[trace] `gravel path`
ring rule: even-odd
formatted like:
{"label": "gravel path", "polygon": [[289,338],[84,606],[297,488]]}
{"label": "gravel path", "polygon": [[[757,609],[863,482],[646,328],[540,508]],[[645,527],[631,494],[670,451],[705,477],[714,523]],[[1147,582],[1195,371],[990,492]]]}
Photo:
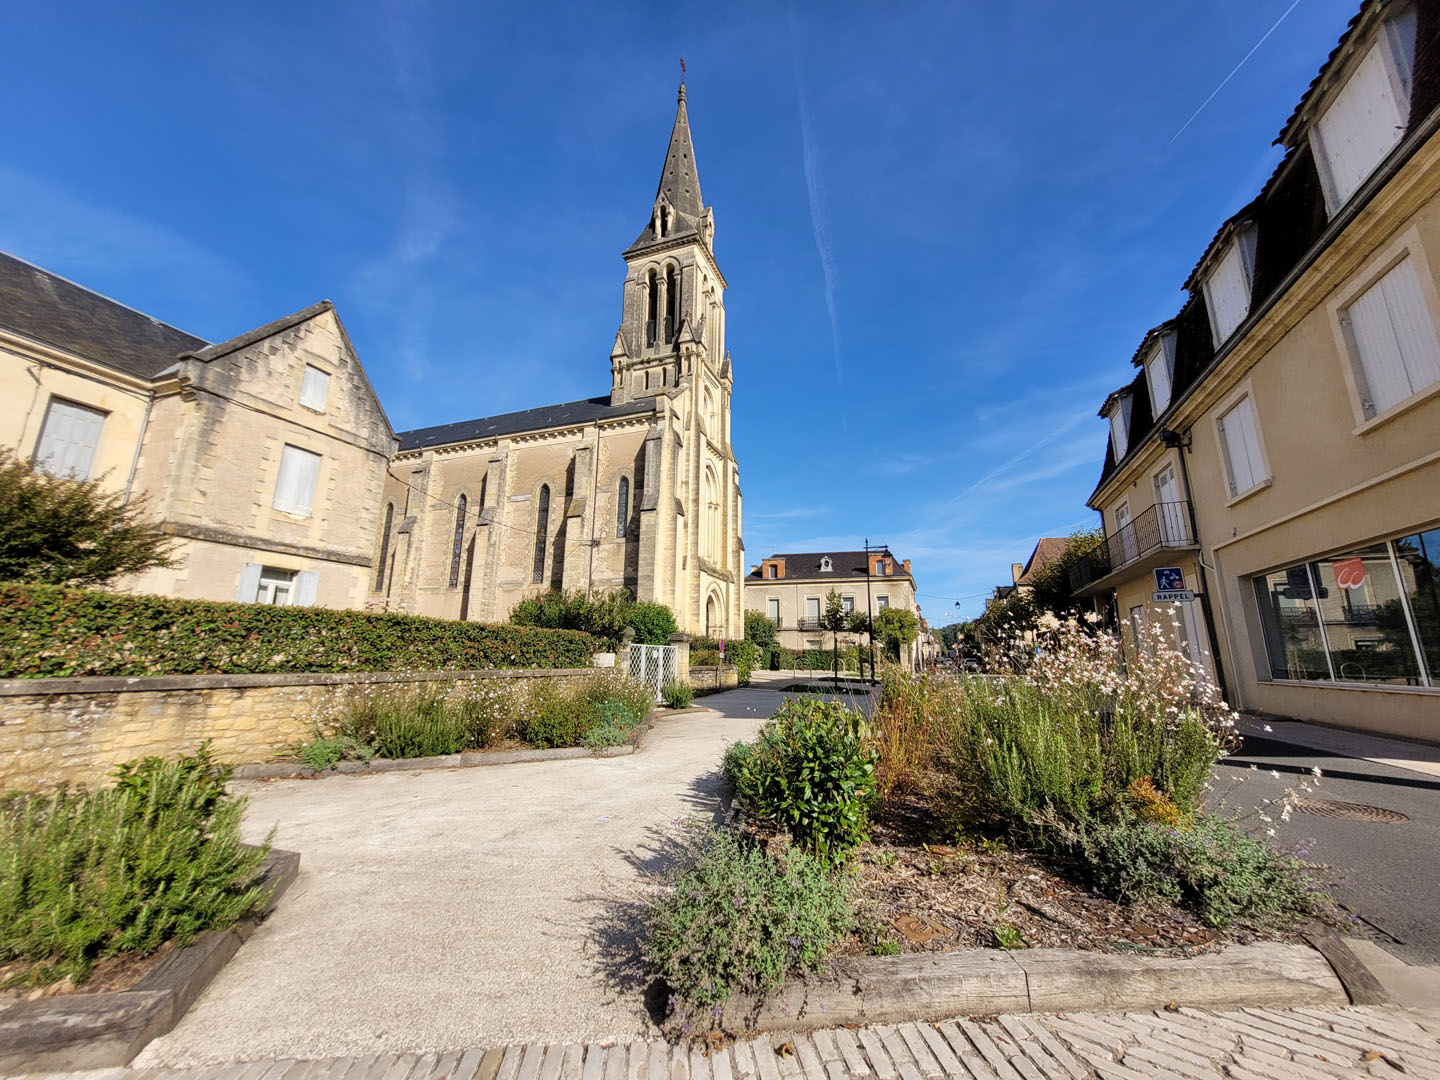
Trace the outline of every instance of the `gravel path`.
{"label": "gravel path", "polygon": [[721,784],[717,766],[727,742],[749,738],[783,698],[772,691],[738,690],[701,699],[710,711],[659,720],[633,756],[236,784],[250,799],[245,831],[256,839],[275,825],[275,845],[302,853],[300,876],[280,904],[173,1031],[148,1045],[135,1066],[181,1066],[266,1058],[323,1058],[524,1042],[584,1043],[654,1038],[656,1031],[642,1005],[634,959],[635,907],[644,873],[668,862],[674,822],[694,813],[717,814]]}

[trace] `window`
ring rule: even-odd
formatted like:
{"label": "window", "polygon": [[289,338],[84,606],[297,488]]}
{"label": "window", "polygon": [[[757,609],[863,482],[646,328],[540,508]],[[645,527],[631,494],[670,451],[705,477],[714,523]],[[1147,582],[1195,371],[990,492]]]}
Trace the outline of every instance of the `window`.
{"label": "window", "polygon": [[1112,447],[1117,462],[1123,457],[1128,447],[1128,429],[1131,415],[1132,399],[1131,394],[1127,393],[1120,396],[1112,406],[1109,413]]}
{"label": "window", "polygon": [[1440,655],[1440,605],[1440,528],[1292,566],[1253,579],[1271,678],[1433,687]]}
{"label": "window", "polygon": [[1218,426],[1227,472],[1230,495],[1234,497],[1249,491],[1267,479],[1260,449],[1253,407],[1248,393],[1219,418]]}
{"label": "window", "polygon": [[324,412],[328,395],[328,388],[330,380],[329,374],[313,366],[305,365],[299,401],[301,405],[317,412]]}
{"label": "window", "polygon": [[775,579],[777,576],[777,566],[772,563],[764,565],[764,577],[770,579]]}
{"label": "window", "polygon": [[657,317],[659,298],[658,292],[659,284],[655,270],[651,269],[647,275],[646,281],[647,309],[646,332],[647,345],[652,347],[656,344],[657,330]]}
{"label": "window", "polygon": [[876,599],[877,601],[877,607],[882,610],[889,608],[889,599],[887,594],[879,594]]}
{"label": "window", "polygon": [[854,613],[854,595],[842,595],[842,609],[847,616]]}
{"label": "window", "polygon": [[1136,558],[1138,553],[1135,531],[1131,523],[1131,514],[1128,502],[1123,502],[1114,510],[1115,530],[1115,535],[1118,539],[1122,563],[1128,563]]}
{"label": "window", "polygon": [[34,457],[37,467],[54,476],[88,480],[106,413],[77,403],[58,398],[50,398]]}
{"label": "window", "polygon": [[702,554],[713,562],[722,566],[725,560],[721,535],[721,510],[718,492],[718,482],[714,471],[707,467],[704,479],[705,514],[702,538]]}
{"label": "window", "polygon": [[310,516],[312,512],[314,493],[318,478],[321,455],[287,444],[283,448],[275,493],[272,505],[274,509],[304,517]]}
{"label": "window", "polygon": [[777,598],[767,598],[767,617],[775,624],[777,628],[781,625],[780,620],[780,600]]}
{"label": "window", "polygon": [[467,505],[467,497],[461,493],[456,504],[456,514],[452,546],[452,553],[449,576],[449,588],[454,588],[458,586]]}
{"label": "window", "polygon": [[665,277],[666,289],[666,307],[664,333],[663,339],[666,343],[673,341],[678,328],[679,303],[680,299],[677,276],[674,266],[667,268]]}
{"label": "window", "polygon": [[387,503],[377,562],[377,570],[374,587],[375,592],[384,589],[385,573],[394,514],[394,503]]}
{"label": "window", "polygon": [[1419,279],[1412,261],[1407,257],[1349,305],[1341,320],[1348,324],[1358,361],[1358,372],[1363,413],[1367,420],[1440,381],[1440,344],[1423,300]]}
{"label": "window", "polygon": [[1215,348],[1219,349],[1249,313],[1255,239],[1255,229],[1247,227],[1241,230],[1230,243],[1216,267],[1204,280],[1203,291],[1210,319]]}
{"label": "window", "polygon": [[618,483],[616,529],[616,538],[622,538],[626,535],[629,516],[630,496],[630,482],[628,477],[622,476]]}
{"label": "window", "polygon": [[806,606],[806,619],[812,627],[817,623],[820,615],[820,597],[807,597],[805,602]]}
{"label": "window", "polygon": [[536,531],[532,577],[532,583],[541,583],[544,579],[544,567],[546,551],[550,495],[549,485],[543,485],[539,494],[536,513]]}
{"label": "window", "polygon": [[1144,365],[1152,408],[1152,416],[1157,417],[1163,412],[1170,402],[1172,390],[1173,360],[1173,337],[1167,334],[1156,346]]}
{"label": "window", "polygon": [[832,561],[827,555],[820,560],[820,572],[832,572],[833,568]]}
{"label": "window", "polygon": [[315,604],[318,580],[318,574],[310,571],[296,571],[247,563],[242,570],[236,598],[238,602],[267,604],[281,606],[308,606]]}
{"label": "window", "polygon": [[1415,37],[1415,9],[1411,6],[1387,23],[1310,130],[1311,147],[1321,174],[1329,213],[1333,216],[1365,181],[1402,137],[1408,117]]}

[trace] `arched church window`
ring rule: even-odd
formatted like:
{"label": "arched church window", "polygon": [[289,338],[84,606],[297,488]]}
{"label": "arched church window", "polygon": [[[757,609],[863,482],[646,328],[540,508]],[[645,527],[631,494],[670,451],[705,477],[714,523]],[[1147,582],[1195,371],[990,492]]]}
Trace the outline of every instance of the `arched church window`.
{"label": "arched church window", "polygon": [[540,490],[537,503],[536,522],[536,533],[532,582],[539,583],[543,581],[547,541],[547,534],[550,499],[550,490],[548,485],[544,485]]}
{"label": "arched church window", "polygon": [[658,302],[658,280],[656,271],[652,268],[647,274],[647,307],[646,326],[647,346],[654,346],[656,342]]}
{"label": "arched church window", "polygon": [[705,512],[702,536],[704,552],[710,560],[717,563],[721,563],[720,522],[720,506],[718,494],[718,484],[713,470],[707,467],[704,482]]}
{"label": "arched church window", "polygon": [[452,555],[449,576],[449,588],[456,588],[458,584],[461,555],[463,543],[467,502],[467,497],[461,493],[456,504],[456,515],[452,547]]}
{"label": "arched church window", "polygon": [[394,502],[387,503],[378,556],[377,563],[377,570],[374,587],[374,591],[381,591],[384,586],[385,574],[394,514]]}
{"label": "arched church window", "polygon": [[666,310],[664,334],[664,341],[668,343],[673,341],[678,326],[679,292],[675,267],[666,268]]}
{"label": "arched church window", "polygon": [[616,528],[616,537],[624,537],[629,516],[630,490],[630,482],[628,477],[622,476],[619,481],[618,488]]}

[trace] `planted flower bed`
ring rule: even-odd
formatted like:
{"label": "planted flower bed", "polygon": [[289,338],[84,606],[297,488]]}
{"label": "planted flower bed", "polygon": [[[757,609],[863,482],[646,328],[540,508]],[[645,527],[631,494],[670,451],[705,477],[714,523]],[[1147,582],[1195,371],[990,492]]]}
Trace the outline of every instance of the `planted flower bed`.
{"label": "planted flower bed", "polygon": [[[702,837],[651,907],[648,958],[673,991],[672,1017],[682,1028],[700,1023],[732,993],[761,994],[840,955],[1048,946],[1105,951],[1197,951],[1224,942],[1291,937],[1299,921],[1331,910],[1308,867],[1271,846],[1275,829],[1304,785],[1268,809],[1245,821],[1204,807],[1214,764],[1238,744],[1230,712],[1184,656],[1152,640],[1122,658],[1118,640],[1071,622],[1052,626],[1039,655],[1023,673],[1004,681],[888,672],[871,722],[839,702],[787,701],[753,744],[733,744],[722,765],[749,815],[742,835]],[[811,898],[817,914],[794,925],[779,917],[795,893]]]}

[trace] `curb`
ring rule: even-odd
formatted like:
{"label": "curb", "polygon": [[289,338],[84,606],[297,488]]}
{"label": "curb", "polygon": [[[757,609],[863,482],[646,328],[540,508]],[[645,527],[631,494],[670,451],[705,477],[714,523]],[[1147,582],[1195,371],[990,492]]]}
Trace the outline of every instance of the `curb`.
{"label": "curb", "polygon": [[1264,943],[1232,947],[1194,957],[1139,957],[1058,949],[1007,950],[983,949],[951,953],[856,958],[837,962],[826,979],[791,981],[766,998],[732,998],[725,1006],[717,1026],[728,1033],[807,1030],[845,1025],[935,1020],[953,1016],[987,1016],[1018,1012],[1131,1011],[1178,1006],[1212,1008],[1350,1005],[1344,986],[1321,953],[1305,945]]}
{"label": "curb", "polygon": [[273,848],[260,870],[261,882],[274,887],[269,901],[260,911],[225,931],[204,931],[187,947],[172,952],[130,990],[88,994],[77,994],[18,1002],[0,1010],[0,1073],[10,1075],[29,1072],[72,1071],[124,1066],[150,1041],[170,1031],[276,904],[298,875],[300,853]]}
{"label": "curb", "polygon": [[709,711],[700,706],[683,710],[653,711],[631,730],[626,743],[597,750],[580,747],[502,751],[466,751],[459,754],[397,759],[376,758],[369,761],[342,761],[328,769],[319,769],[296,762],[240,764],[233,767],[233,780],[257,780],[302,778],[319,779],[337,775],[463,768],[586,758],[611,758],[631,755],[639,750],[644,737],[657,721],[691,713]]}

